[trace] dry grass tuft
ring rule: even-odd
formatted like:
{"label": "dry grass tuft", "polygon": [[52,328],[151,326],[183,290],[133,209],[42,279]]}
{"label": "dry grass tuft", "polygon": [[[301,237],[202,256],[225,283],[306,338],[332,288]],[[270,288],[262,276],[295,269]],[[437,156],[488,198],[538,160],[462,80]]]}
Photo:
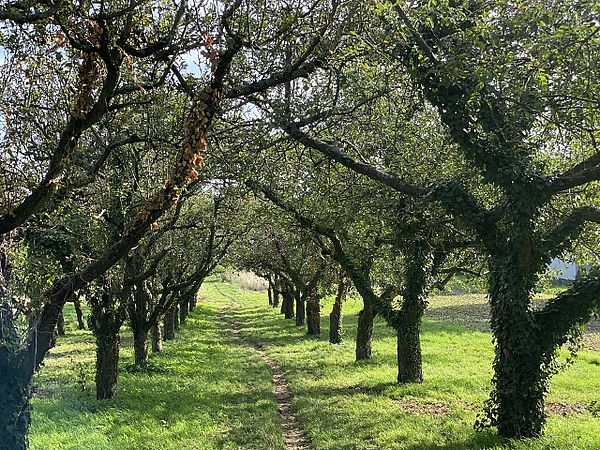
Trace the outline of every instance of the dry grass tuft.
{"label": "dry grass tuft", "polygon": [[268,286],[268,282],[263,278],[258,276],[252,272],[242,271],[230,272],[228,271],[221,274],[221,280],[225,282],[232,283],[239,285],[244,288],[248,290],[257,291],[263,291],[267,290]]}

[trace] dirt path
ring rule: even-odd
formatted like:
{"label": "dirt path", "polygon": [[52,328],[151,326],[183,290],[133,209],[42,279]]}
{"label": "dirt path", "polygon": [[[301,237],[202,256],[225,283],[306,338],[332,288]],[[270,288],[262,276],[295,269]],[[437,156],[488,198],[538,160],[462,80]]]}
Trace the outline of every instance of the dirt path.
{"label": "dirt path", "polygon": [[[239,326],[229,312],[230,308],[239,306],[235,303],[220,310],[219,315],[219,320],[231,329],[235,339],[242,344],[253,348],[265,363],[271,370],[272,374],[272,390],[275,396],[279,412],[282,422],[284,445],[285,450],[310,450],[310,443],[300,423],[293,410],[291,393],[282,369],[267,353],[259,344],[250,340],[243,336]],[[225,297],[230,298],[226,294],[220,293]]]}

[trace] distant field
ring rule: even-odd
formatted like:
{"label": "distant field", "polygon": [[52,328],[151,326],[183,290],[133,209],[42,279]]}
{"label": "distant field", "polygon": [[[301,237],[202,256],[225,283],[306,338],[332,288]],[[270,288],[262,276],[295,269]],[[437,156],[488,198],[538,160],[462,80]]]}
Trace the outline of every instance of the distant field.
{"label": "distant field", "polygon": [[[433,296],[430,300],[430,304],[425,316],[432,319],[460,325],[477,330],[485,331],[489,331],[489,308],[486,295],[481,294],[469,294],[465,295],[439,296]],[[600,351],[600,318],[594,318],[587,324],[583,340],[584,347],[590,350]],[[541,295],[540,302],[550,297],[546,295]]]}

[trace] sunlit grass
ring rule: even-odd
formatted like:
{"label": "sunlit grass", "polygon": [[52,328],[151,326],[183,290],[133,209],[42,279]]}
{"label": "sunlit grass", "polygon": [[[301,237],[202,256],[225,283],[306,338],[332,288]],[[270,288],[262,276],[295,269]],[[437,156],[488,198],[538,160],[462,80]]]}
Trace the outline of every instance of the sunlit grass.
{"label": "sunlit grass", "polygon": [[[118,395],[114,400],[99,402],[94,399],[93,380],[94,346],[90,332],[76,330],[73,312],[68,308],[67,336],[61,339],[37,378],[31,438],[32,449],[282,449],[282,430],[271,388],[269,370],[252,349],[234,340],[229,330],[223,329],[216,312],[227,303],[229,312],[242,327],[242,334],[263,345],[275,361],[285,369],[297,414],[316,449],[536,449],[600,449],[600,418],[593,416],[591,403],[600,399],[600,352],[582,351],[575,363],[553,379],[549,401],[581,412],[565,416],[551,415],[544,438],[522,442],[510,442],[499,439],[492,430],[476,433],[472,426],[490,389],[492,340],[486,328],[482,296],[432,298],[430,314],[424,321],[422,337],[425,382],[421,385],[398,386],[394,381],[396,376],[395,336],[380,319],[376,324],[372,362],[354,363],[354,337],[360,302],[352,298],[344,304],[344,341],[340,346],[327,343],[330,301],[323,302],[322,339],[313,338],[268,306],[266,292],[248,291],[231,284],[218,282],[216,277],[205,282],[200,305],[175,342],[166,343],[164,353],[151,357],[154,373],[121,373]],[[121,369],[132,363],[130,333],[124,333]]]}
{"label": "sunlit grass", "polygon": [[[479,315],[474,328],[461,325],[455,316],[448,322],[436,307],[454,313],[468,303],[473,303],[473,296],[432,298],[432,316],[424,319],[422,338],[425,382],[421,385],[400,386],[394,383],[396,372],[395,338],[390,329],[378,319],[375,329],[373,360],[367,363],[354,363],[354,341],[357,313],[361,306],[357,300],[348,300],[344,306],[344,343],[335,346],[327,343],[329,302],[325,302],[322,312],[322,339],[306,337],[304,328],[297,328],[293,321],[286,321],[277,311],[268,308],[266,294],[245,291],[233,285],[208,282],[203,291],[210,304],[234,298],[240,305],[236,312],[236,319],[242,326],[244,335],[261,344],[284,369],[294,396],[294,406],[316,449],[524,449],[600,449],[600,419],[589,412],[591,403],[600,398],[600,352],[583,351],[573,365],[554,377],[548,401],[578,408],[585,412],[564,416],[551,414],[544,438],[520,442],[510,442],[499,439],[492,430],[475,433],[473,425],[489,392],[493,350],[491,334],[478,325],[482,319]],[[468,322],[470,317],[461,317],[462,322]],[[479,296],[478,303],[484,302],[483,297]]]}
{"label": "sunlit grass", "polygon": [[[94,384],[94,347],[92,334],[73,329],[75,322],[71,309],[67,310],[67,336],[61,339],[46,361],[46,366],[35,379],[37,393],[33,401],[33,422],[30,436],[31,448],[42,450],[67,449],[136,449],[279,449],[283,448],[280,421],[271,391],[270,372],[253,350],[239,345],[227,330],[222,330],[217,319],[217,306],[200,304],[175,341],[166,343],[163,354],[152,356],[150,360],[155,369],[152,373],[131,373],[121,370],[117,397],[111,401],[95,401]],[[121,369],[132,363],[131,335],[124,333]]]}

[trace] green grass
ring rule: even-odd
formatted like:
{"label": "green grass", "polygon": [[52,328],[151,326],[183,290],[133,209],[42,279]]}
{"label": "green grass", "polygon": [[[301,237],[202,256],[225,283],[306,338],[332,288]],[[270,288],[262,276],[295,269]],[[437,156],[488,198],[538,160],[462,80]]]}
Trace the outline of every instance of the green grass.
{"label": "green grass", "polygon": [[[600,399],[600,352],[583,351],[573,365],[554,377],[549,399],[559,411],[576,409],[584,412],[564,416],[551,414],[544,438],[520,442],[500,440],[492,431],[474,432],[473,424],[489,392],[493,349],[490,333],[482,326],[468,327],[457,322],[455,307],[474,302],[472,296],[464,297],[448,297],[432,299],[432,314],[424,319],[422,340],[425,382],[421,385],[400,386],[394,383],[396,372],[395,338],[391,330],[380,321],[376,323],[372,362],[354,363],[354,342],[357,314],[361,303],[350,299],[344,306],[344,342],[336,347],[328,343],[327,315],[332,304],[325,302],[322,314],[322,339],[306,337],[305,331],[266,306],[266,295],[242,290],[232,285],[210,282],[204,286],[204,295],[212,305],[234,297],[240,305],[235,314],[244,334],[262,345],[285,371],[293,394],[296,411],[316,449],[575,449],[600,449],[600,419],[589,412],[591,403]],[[446,310],[447,321],[440,308]]]}
{"label": "green grass", "polygon": [[[522,442],[501,441],[492,430],[476,433],[472,426],[489,392],[493,346],[485,321],[484,297],[471,295],[432,298],[429,314],[424,321],[422,337],[425,382],[421,385],[396,385],[395,336],[381,320],[376,323],[372,362],[354,362],[354,338],[360,302],[351,298],[344,306],[344,343],[334,346],[327,342],[330,301],[323,302],[322,339],[307,337],[304,330],[267,307],[266,293],[242,290],[239,286],[218,282],[215,277],[204,284],[201,303],[174,343],[166,343],[164,353],[150,357],[156,371],[150,374],[121,372],[118,394],[114,400],[99,402],[94,399],[93,371],[94,357],[93,336],[75,329],[74,311],[67,309],[67,336],[59,341],[36,380],[31,447],[38,450],[71,449],[282,449],[282,430],[270,384],[270,372],[254,350],[234,340],[229,330],[223,329],[216,313],[225,305],[233,305],[228,312],[242,327],[242,334],[261,344],[286,373],[296,411],[316,450],[417,449],[600,449],[600,418],[592,414],[591,402],[600,400],[600,352],[582,351],[575,363],[553,379],[549,400],[562,411],[578,410],[576,414],[550,416],[544,438]],[[132,363],[131,335],[124,333],[121,368]]]}
{"label": "green grass", "polygon": [[36,394],[33,400],[33,413],[30,437],[31,448],[42,450],[69,449],[136,449],[200,449],[283,449],[280,421],[272,394],[270,372],[254,351],[235,342],[229,330],[222,330],[217,322],[217,306],[201,304],[179,334],[176,341],[166,343],[162,353],[151,357],[150,361],[156,370],[150,373],[129,373],[122,369],[133,363],[130,333],[124,333],[118,393],[115,399],[101,402],[95,400],[94,385],[94,341],[89,332],[76,330],[72,308],[67,308],[67,334],[51,352],[43,369],[35,379]]}

